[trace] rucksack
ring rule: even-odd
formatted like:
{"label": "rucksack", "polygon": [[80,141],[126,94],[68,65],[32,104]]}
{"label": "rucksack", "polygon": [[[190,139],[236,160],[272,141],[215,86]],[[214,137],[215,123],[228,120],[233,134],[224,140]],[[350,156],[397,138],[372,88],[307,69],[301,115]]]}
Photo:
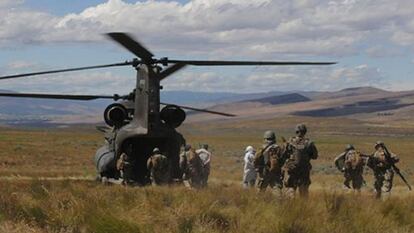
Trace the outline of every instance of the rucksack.
{"label": "rucksack", "polygon": [[349,150],[345,156],[345,168],[350,169],[355,169],[360,168],[363,164],[363,160],[359,151],[354,150]]}

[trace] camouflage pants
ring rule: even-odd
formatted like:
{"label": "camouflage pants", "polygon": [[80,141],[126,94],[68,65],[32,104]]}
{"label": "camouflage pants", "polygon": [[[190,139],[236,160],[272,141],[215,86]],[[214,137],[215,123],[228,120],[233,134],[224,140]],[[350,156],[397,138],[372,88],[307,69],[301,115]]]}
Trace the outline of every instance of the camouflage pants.
{"label": "camouflage pants", "polygon": [[273,173],[272,173],[268,171],[266,172],[263,173],[265,174],[260,174],[259,177],[257,185],[259,192],[264,192],[270,185],[270,187],[275,194],[280,195],[283,187],[283,176],[281,172]]}
{"label": "camouflage pants", "polygon": [[351,188],[351,182],[352,184],[352,189],[359,190],[360,190],[362,186],[364,181],[363,182],[362,170],[355,170],[351,169],[345,171],[344,176],[345,179],[344,184],[346,187]]}
{"label": "camouflage pants", "polygon": [[307,197],[309,192],[309,187],[311,183],[310,176],[310,169],[308,168],[301,168],[297,167],[292,169],[287,169],[287,173],[285,183],[285,185],[287,189],[286,194],[289,198],[294,196],[297,189],[299,190],[299,195],[302,197]]}
{"label": "camouflage pants", "polygon": [[202,187],[203,179],[203,178],[200,172],[191,171],[186,174],[186,179],[187,179],[189,184],[191,188],[195,188],[197,189]]}
{"label": "camouflage pants", "polygon": [[151,172],[151,184],[154,186],[165,185],[169,183],[170,179],[169,171],[157,171],[153,169]]}
{"label": "camouflage pants", "polygon": [[384,192],[390,192],[392,188],[393,184],[394,171],[391,169],[386,169],[384,170],[380,170],[374,171],[375,180],[374,185],[375,190],[376,192],[376,196],[377,198],[381,197],[381,193]]}
{"label": "camouflage pants", "polygon": [[209,175],[210,175],[210,166],[208,165],[207,167],[206,165],[203,169],[202,179],[201,184],[202,182],[202,187],[207,187]]}

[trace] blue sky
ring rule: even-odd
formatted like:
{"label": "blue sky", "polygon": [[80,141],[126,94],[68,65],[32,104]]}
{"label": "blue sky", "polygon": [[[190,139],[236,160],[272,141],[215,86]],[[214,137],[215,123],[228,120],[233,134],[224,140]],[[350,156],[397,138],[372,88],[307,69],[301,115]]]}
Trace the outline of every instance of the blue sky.
{"label": "blue sky", "polygon": [[[113,31],[128,31],[159,57],[207,59],[338,61],[337,65],[329,67],[261,67],[237,68],[187,68],[165,81],[165,90],[183,90],[249,92],[301,90],[336,90],[351,87],[368,85],[390,90],[414,90],[413,72],[414,8],[409,0],[388,1],[384,0],[340,0],[334,1],[310,0],[199,0],[177,1],[93,0],[88,1],[74,0],[2,0],[0,4],[0,28],[0,75],[41,70],[120,62],[134,57],[131,53],[105,38],[102,33]],[[4,81],[0,88],[18,91],[96,94],[105,93],[126,93],[134,86],[134,70],[125,68],[107,69]]]}

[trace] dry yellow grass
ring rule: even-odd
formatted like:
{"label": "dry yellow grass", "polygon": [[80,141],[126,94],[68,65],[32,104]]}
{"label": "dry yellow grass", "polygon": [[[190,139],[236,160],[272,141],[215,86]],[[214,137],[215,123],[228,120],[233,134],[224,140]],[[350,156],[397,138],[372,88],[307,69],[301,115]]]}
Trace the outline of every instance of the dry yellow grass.
{"label": "dry yellow grass", "polygon": [[[90,128],[39,130],[0,129],[0,232],[187,232],[414,232],[414,196],[396,176],[396,185],[391,196],[382,201],[374,200],[372,196],[372,174],[368,171],[366,175],[367,185],[360,196],[346,193],[341,189],[342,175],[333,168],[332,159],[343,150],[345,144],[352,143],[365,152],[372,152],[373,142],[380,139],[386,142],[391,150],[401,156],[401,168],[409,180],[413,180],[414,160],[410,154],[414,149],[414,129],[392,126],[376,125],[355,120],[331,118],[324,119],[287,117],[279,119],[260,121],[213,122],[200,125],[185,125],[181,130],[191,144],[206,143],[211,145],[214,155],[210,186],[202,191],[187,190],[183,187],[131,188],[116,186],[103,186],[92,181],[68,180],[64,177],[93,178],[95,172],[92,158],[96,148],[104,142],[102,136]],[[307,200],[281,200],[268,193],[259,195],[253,190],[241,189],[242,157],[244,148],[248,145],[260,146],[263,131],[269,128],[277,131],[278,135],[291,136],[295,123],[306,122],[310,130],[310,136],[316,143],[320,152],[320,158],[313,163],[311,197]],[[29,180],[19,179],[14,176],[35,177],[61,177],[55,180]]]}

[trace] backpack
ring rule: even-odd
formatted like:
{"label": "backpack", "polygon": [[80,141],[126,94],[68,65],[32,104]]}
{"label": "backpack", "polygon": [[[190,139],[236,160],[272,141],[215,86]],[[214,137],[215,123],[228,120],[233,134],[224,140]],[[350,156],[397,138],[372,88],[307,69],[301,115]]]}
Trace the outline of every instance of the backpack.
{"label": "backpack", "polygon": [[348,169],[355,169],[360,168],[363,164],[363,160],[359,151],[354,150],[349,150],[345,156],[345,168]]}

